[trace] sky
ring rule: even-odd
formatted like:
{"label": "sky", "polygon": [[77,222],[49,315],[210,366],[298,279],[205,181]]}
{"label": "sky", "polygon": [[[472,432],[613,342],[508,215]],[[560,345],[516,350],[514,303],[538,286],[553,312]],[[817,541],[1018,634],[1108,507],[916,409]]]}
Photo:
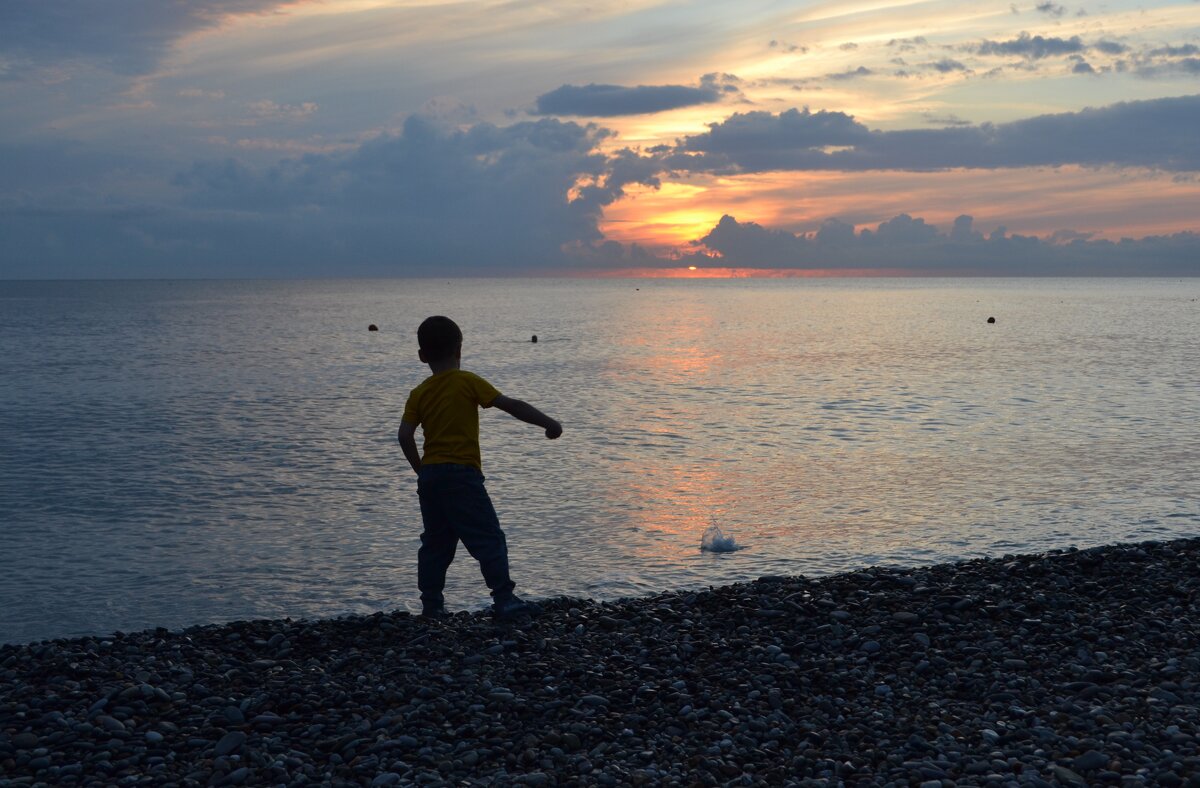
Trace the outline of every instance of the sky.
{"label": "sky", "polygon": [[906,273],[964,275],[1200,275],[1200,1],[1001,2],[884,0],[667,2],[660,0],[556,1],[262,0],[6,0],[0,14],[0,278],[448,276],[457,275],[813,275]]}

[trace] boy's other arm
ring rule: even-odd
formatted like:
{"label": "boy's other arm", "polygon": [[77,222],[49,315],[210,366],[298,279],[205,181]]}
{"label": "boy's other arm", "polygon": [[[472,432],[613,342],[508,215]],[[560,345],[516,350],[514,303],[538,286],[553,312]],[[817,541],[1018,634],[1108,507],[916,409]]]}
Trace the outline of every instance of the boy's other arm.
{"label": "boy's other arm", "polygon": [[421,457],[416,443],[415,436],[417,425],[402,420],[398,432],[398,440],[405,456],[415,472],[419,474],[421,466]]}
{"label": "boy's other arm", "polygon": [[491,404],[520,420],[544,428],[546,437],[550,439],[557,439],[562,433],[562,428],[559,422],[547,416],[536,408],[523,401],[502,395],[498,395]]}

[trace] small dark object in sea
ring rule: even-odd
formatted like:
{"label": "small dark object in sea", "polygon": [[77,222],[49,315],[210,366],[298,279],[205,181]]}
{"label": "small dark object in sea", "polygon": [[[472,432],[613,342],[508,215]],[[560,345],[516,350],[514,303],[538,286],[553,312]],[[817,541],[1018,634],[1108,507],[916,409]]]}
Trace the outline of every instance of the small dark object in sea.
{"label": "small dark object in sea", "polygon": [[368,327],[368,331],[374,332],[379,330],[377,325],[375,324],[370,324]]}
{"label": "small dark object in sea", "polygon": [[538,342],[538,338],[536,334],[532,336],[531,341],[532,343],[536,343]]}
{"label": "small dark object in sea", "polygon": [[986,322],[989,324],[994,324],[997,320],[993,317],[988,317]]}

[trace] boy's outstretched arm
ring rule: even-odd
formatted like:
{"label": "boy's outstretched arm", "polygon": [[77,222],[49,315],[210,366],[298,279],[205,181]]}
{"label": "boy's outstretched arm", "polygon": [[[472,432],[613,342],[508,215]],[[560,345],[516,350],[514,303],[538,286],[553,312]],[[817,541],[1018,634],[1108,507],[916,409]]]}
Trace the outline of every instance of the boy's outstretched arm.
{"label": "boy's outstretched arm", "polygon": [[398,431],[398,440],[405,456],[415,472],[419,474],[421,466],[421,457],[416,443],[415,436],[417,425],[402,421]]}
{"label": "boy's outstretched arm", "polygon": [[536,408],[523,401],[515,399],[503,395],[499,395],[493,400],[492,405],[525,422],[545,428],[546,437],[550,439],[557,439],[562,433],[562,428],[559,422],[547,416]]}

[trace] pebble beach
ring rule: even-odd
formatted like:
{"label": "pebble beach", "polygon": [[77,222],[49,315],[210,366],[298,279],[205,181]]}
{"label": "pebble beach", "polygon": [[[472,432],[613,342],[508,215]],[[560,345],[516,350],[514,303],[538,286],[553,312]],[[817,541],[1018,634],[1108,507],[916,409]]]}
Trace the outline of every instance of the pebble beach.
{"label": "pebble beach", "polygon": [[1125,785],[1200,786],[1200,539],[1192,538],[900,569],[876,567],[827,577],[764,577],[752,582],[613,602],[552,598],[535,619],[501,625],[482,611],[431,622],[399,612],[316,621],[262,620],[0,647],[0,786],[15,785],[904,785]]}

